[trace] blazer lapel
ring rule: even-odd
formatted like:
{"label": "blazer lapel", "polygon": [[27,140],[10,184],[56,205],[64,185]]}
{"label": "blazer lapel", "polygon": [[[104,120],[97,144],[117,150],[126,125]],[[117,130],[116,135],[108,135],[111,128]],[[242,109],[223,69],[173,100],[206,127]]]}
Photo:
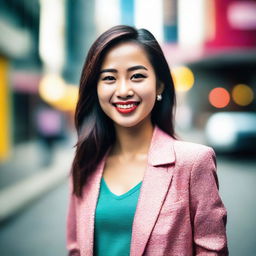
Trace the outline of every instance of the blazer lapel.
{"label": "blazer lapel", "polygon": [[173,148],[173,139],[157,127],[155,127],[148,156],[148,165],[144,177],[134,219],[132,231],[131,250],[130,256],[143,255],[144,250],[161,208],[171,183],[173,168],[167,168],[170,164],[174,163],[175,159]]}

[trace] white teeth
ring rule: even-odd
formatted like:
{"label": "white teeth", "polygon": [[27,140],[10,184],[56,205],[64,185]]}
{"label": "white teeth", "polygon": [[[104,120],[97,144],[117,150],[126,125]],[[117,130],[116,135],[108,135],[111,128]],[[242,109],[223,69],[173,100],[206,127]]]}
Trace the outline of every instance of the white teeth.
{"label": "white teeth", "polygon": [[134,107],[136,104],[130,104],[126,105],[116,104],[118,108],[126,109]]}

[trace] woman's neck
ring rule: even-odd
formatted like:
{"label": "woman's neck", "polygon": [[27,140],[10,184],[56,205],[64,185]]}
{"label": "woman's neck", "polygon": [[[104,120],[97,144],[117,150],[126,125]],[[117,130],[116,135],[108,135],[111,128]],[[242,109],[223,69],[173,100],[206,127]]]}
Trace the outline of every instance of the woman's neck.
{"label": "woman's neck", "polygon": [[126,128],[128,127],[115,126],[116,136],[116,142],[112,150],[113,155],[123,156],[121,157],[127,159],[132,159],[140,155],[147,155],[152,137],[154,127],[153,126],[151,122],[147,122],[138,125],[134,127],[132,127]]}

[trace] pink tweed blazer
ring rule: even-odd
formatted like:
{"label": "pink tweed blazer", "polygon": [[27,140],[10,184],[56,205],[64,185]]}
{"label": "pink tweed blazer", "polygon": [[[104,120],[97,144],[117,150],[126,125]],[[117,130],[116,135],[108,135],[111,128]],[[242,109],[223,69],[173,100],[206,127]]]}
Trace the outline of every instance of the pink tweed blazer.
{"label": "pink tweed blazer", "polygon": [[[148,163],[141,188],[133,224],[130,255],[135,256],[145,255],[150,256],[185,256],[200,255],[204,256],[211,255],[228,255],[226,232],[225,228],[226,222],[226,210],[219,195],[214,151],[210,148],[202,145],[175,140],[155,126],[148,157]],[[83,198],[79,199],[72,194],[72,186],[70,181],[70,200],[67,218],[67,242],[68,256],[93,256],[94,216],[102,175],[107,153],[83,188]]]}

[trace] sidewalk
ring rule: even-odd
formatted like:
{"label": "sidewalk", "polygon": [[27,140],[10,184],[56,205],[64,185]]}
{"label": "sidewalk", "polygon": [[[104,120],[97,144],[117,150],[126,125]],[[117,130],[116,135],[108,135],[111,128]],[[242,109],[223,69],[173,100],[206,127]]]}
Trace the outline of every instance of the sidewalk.
{"label": "sidewalk", "polygon": [[55,187],[66,179],[70,170],[71,165],[74,154],[74,148],[73,150],[74,141],[70,139],[66,142],[62,142],[57,144],[54,149],[54,155],[52,164],[46,167],[40,167],[40,151],[36,142],[31,142],[20,145],[16,148],[11,161],[0,166],[0,223],[1,223],[12,217],[44,194]]}

